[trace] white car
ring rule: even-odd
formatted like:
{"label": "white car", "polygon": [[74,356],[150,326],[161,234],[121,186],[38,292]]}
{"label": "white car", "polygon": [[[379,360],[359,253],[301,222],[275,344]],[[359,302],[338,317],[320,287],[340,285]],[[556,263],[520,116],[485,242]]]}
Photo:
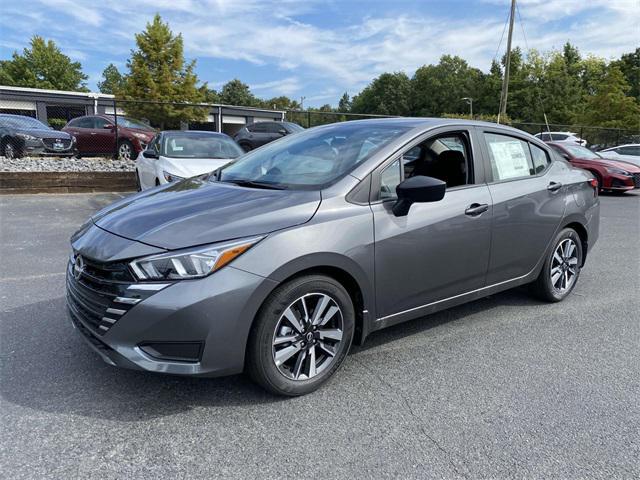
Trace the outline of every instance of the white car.
{"label": "white car", "polygon": [[605,149],[597,152],[604,157],[630,163],[640,167],[640,144],[627,144]]}
{"label": "white car", "polygon": [[582,146],[587,146],[587,141],[577,136],[577,134],[572,132],[542,132],[534,135],[536,137],[545,142],[571,142],[576,143]]}
{"label": "white car", "polygon": [[139,154],[136,161],[136,174],[139,191],[182,179],[211,172],[243,155],[243,151],[227,134],[205,131],[179,131],[164,131],[157,134],[144,151]]}

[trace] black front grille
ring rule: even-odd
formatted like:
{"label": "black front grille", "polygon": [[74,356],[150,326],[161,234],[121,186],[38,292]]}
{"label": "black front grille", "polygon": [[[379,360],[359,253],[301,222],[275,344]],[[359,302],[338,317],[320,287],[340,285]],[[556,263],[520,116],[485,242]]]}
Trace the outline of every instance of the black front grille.
{"label": "black front grille", "polygon": [[[70,139],[63,139],[45,138],[41,140],[47,149],[54,150],[66,150],[70,148],[72,143]],[[56,147],[56,145],[59,145],[62,144],[62,147]]]}
{"label": "black front grille", "polygon": [[634,173],[633,175],[633,179],[635,187],[636,188],[640,188],[640,173]]}
{"label": "black front grille", "polygon": [[115,324],[136,304],[151,295],[158,290],[139,290],[125,263],[99,263],[85,258],[73,257],[69,263],[66,276],[67,302],[73,316],[95,335],[103,335]]}

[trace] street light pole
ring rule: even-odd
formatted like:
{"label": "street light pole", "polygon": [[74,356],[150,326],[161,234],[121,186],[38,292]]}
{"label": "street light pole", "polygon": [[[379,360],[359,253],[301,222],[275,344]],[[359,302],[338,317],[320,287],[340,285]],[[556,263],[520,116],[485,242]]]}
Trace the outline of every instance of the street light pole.
{"label": "street light pole", "polygon": [[470,115],[472,119],[473,117],[473,101],[474,99],[470,97],[465,97],[461,99],[461,100],[465,101],[470,107]]}

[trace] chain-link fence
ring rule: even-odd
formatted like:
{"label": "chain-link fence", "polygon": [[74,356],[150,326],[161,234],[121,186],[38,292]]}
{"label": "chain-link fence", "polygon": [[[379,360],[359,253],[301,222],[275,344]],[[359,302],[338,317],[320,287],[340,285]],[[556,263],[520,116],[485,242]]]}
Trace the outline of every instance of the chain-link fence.
{"label": "chain-link fence", "polygon": [[338,112],[290,110],[286,110],[286,120],[297,124],[305,128],[309,128],[322,125],[339,122],[372,118],[390,118],[391,116],[384,115],[360,114]]}
{"label": "chain-link fence", "polygon": [[576,125],[569,125],[514,122],[510,125],[533,135],[540,134],[545,141],[561,141],[566,139],[566,134],[569,133],[585,141],[587,146],[591,149],[595,151],[609,147],[627,143],[640,143],[640,130],[633,130]]}
{"label": "chain-link fence", "polygon": [[[27,108],[29,102],[10,102],[4,105],[0,101],[0,127],[8,123],[11,133],[4,133],[0,145],[0,154],[13,156],[40,155],[117,158],[128,160],[134,159],[146,146],[158,131],[171,129],[212,131],[224,133],[239,140],[237,134],[247,130],[261,131],[252,124],[269,121],[283,121],[292,122],[306,128],[332,123],[363,119],[390,117],[385,115],[359,114],[311,110],[289,110],[283,111],[228,105],[163,102],[140,100],[90,99],[84,104],[47,104],[45,108],[38,107],[38,111]],[[586,141],[588,147],[596,150],[625,143],[640,143],[640,131],[575,125],[549,125],[538,123],[515,122],[511,125],[532,134],[545,133],[544,140],[563,140],[553,132],[569,132]],[[267,141],[275,139],[279,135],[272,135]],[[40,132],[30,134],[29,129]]]}

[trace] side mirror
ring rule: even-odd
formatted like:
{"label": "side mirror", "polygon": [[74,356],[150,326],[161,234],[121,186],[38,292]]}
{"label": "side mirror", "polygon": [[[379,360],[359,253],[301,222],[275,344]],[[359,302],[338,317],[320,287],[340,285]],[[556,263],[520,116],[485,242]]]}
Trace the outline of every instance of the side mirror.
{"label": "side mirror", "polygon": [[393,214],[398,217],[407,215],[412,204],[417,203],[434,202],[442,200],[444,198],[446,187],[446,183],[436,178],[424,176],[415,176],[401,182],[396,188],[398,199],[392,208]]}
{"label": "side mirror", "polygon": [[155,151],[147,149],[143,151],[143,155],[145,158],[154,159],[158,159],[159,157],[159,156]]}
{"label": "side mirror", "polygon": [[278,133],[282,135],[283,136],[287,135],[287,131],[284,129],[280,129],[279,131],[278,129]]}
{"label": "side mirror", "polygon": [[115,125],[113,124],[106,124],[102,127],[105,129],[107,129],[111,130],[115,129]]}
{"label": "side mirror", "polygon": [[569,154],[565,153],[561,153],[562,157],[566,160],[570,160],[571,159]]}

